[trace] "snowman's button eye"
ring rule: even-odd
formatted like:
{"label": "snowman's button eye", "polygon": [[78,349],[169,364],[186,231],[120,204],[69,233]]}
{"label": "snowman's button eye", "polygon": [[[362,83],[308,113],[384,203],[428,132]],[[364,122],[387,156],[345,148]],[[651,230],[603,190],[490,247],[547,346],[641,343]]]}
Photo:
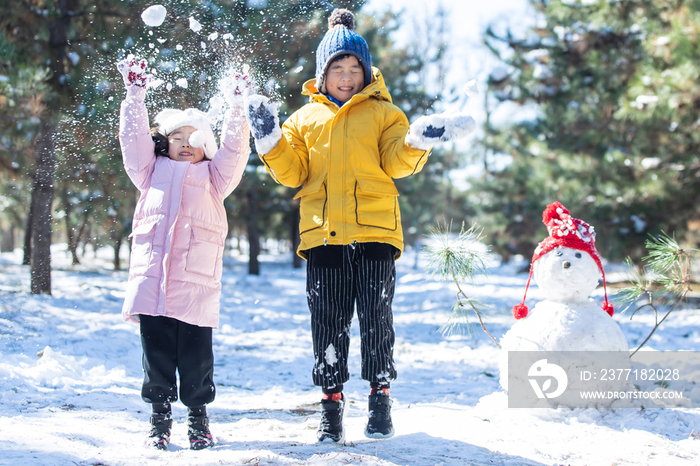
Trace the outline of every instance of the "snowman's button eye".
{"label": "snowman's button eye", "polygon": [[560,251],[556,251],[556,256],[562,256],[563,254],[563,252],[559,250]]}
{"label": "snowman's button eye", "polygon": [[582,256],[583,255],[579,252],[577,252],[576,254],[575,252],[575,257],[577,258],[581,258]]}

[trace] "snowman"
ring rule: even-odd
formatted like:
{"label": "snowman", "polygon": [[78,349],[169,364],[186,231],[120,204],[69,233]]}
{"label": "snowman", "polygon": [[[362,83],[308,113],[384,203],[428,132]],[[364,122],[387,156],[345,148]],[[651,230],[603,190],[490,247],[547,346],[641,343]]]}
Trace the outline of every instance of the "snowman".
{"label": "snowman", "polygon": [[[595,374],[601,371],[594,352],[621,352],[617,363],[629,365],[627,341],[616,322],[611,318],[614,311],[612,304],[608,301],[605,276],[600,257],[595,247],[595,229],[583,221],[573,218],[565,207],[557,201],[547,206],[543,214],[543,221],[550,235],[538,245],[534,253],[523,301],[513,308],[513,314],[517,321],[501,340],[502,354],[499,363],[501,371],[501,386],[508,391],[508,351],[566,351],[589,352],[572,367],[563,367],[567,371],[588,371]],[[544,292],[546,299],[538,303],[530,313],[525,303],[526,294],[533,274],[538,285]],[[564,397],[555,402],[548,400],[547,406],[575,406],[575,391],[582,386],[578,385],[569,387],[569,401]],[[605,296],[602,308],[588,298],[596,288],[602,275]],[[605,390],[611,387],[599,381],[596,388]],[[609,407],[612,399],[599,403],[600,407]]]}

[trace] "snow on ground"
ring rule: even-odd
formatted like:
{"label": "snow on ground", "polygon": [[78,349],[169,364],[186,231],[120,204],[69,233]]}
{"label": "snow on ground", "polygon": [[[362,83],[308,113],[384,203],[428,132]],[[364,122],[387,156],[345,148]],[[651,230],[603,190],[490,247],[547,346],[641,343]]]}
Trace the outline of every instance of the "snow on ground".
{"label": "snow on ground", "polygon": [[[221,325],[214,335],[216,400],[208,407],[216,446],[208,451],[189,451],[186,435],[185,409],[179,402],[174,407],[174,428],[169,451],[159,452],[142,446],[148,430],[148,406],[140,400],[141,354],[137,326],[120,319],[126,272],[109,271],[109,251],[85,258],[88,265],[70,267],[67,254],[57,245],[54,249],[53,297],[29,295],[29,269],[21,264],[21,251],[0,255],[0,465],[202,465],[225,464],[258,465],[494,465],[646,465],[699,464],[699,441],[692,434],[700,429],[700,409],[548,410],[507,409],[507,398],[498,385],[497,348],[477,327],[473,337],[442,337],[437,330],[447,319],[455,291],[414,266],[413,252],[398,262],[398,282],[395,302],[396,350],[399,378],[392,386],[396,437],[380,442],[363,436],[368,388],[359,378],[359,337],[356,321],[351,344],[351,381],[347,384],[346,445],[316,444],[315,433],[319,418],[319,391],[310,382],[312,359],[304,270],[293,270],[288,256],[263,256],[261,276],[248,276],[245,256],[226,257]],[[467,292],[496,307],[487,324],[497,339],[514,323],[509,309],[522,298],[527,275],[504,265]],[[700,350],[700,309],[675,312],[650,342],[656,350]],[[632,346],[649,332],[651,316],[615,316]],[[534,286],[528,299],[543,299]]]}

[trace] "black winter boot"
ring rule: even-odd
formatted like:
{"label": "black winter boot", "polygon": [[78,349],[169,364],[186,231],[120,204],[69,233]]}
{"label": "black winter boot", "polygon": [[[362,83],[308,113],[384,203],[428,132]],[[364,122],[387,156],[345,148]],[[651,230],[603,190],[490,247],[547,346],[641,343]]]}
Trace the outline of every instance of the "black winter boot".
{"label": "black winter boot", "polygon": [[169,444],[172,421],[171,409],[169,404],[153,404],[153,412],[150,418],[151,429],[149,433],[148,442],[147,440],[148,445],[160,450],[167,450]]}
{"label": "black winter boot", "polygon": [[190,449],[195,450],[200,450],[211,447],[214,445],[213,439],[208,426],[209,422],[206,412],[206,408],[203,406],[196,408],[188,408],[188,417],[187,421],[188,425],[188,434],[190,445]]}
{"label": "black winter boot", "polygon": [[391,417],[391,407],[393,402],[386,391],[382,390],[377,390],[374,394],[369,396],[368,411],[368,421],[365,430],[365,434],[367,438],[385,439],[394,436],[394,430]]}
{"label": "black winter boot", "polygon": [[344,397],[341,392],[339,400],[327,399],[321,400],[321,421],[317,433],[317,438],[319,442],[323,442],[329,440],[336,443],[342,443],[345,437],[345,433],[343,423],[343,417],[345,402]]}

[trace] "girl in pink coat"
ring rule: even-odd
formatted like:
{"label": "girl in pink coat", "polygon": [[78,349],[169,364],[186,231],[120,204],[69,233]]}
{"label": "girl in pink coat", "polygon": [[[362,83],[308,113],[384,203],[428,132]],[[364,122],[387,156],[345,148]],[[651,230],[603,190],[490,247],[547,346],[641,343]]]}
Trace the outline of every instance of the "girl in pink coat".
{"label": "girl in pink coat", "polygon": [[247,76],[236,75],[223,90],[230,108],[224,118],[220,148],[216,148],[216,139],[205,113],[195,109],[177,110],[165,109],[156,116],[157,133],[151,135],[144,99],[149,76],[144,73],[146,62],[130,56],[116,65],[126,83],[127,95],[121,105],[119,138],[126,172],[141,193],[133,218],[132,243],[127,291],[122,313],[125,319],[139,323],[143,352],[144,380],[142,390],[142,399],[152,405],[151,426],[149,444],[159,449],[167,449],[172,425],[171,403],[177,400],[176,369],[180,377],[180,399],[188,408],[188,433],[191,450],[213,446],[205,405],[214,400],[212,330],[218,327],[224,241],[227,235],[227,220],[223,202],[239,183],[249,156],[249,129],[243,114],[243,98],[252,85]]}

